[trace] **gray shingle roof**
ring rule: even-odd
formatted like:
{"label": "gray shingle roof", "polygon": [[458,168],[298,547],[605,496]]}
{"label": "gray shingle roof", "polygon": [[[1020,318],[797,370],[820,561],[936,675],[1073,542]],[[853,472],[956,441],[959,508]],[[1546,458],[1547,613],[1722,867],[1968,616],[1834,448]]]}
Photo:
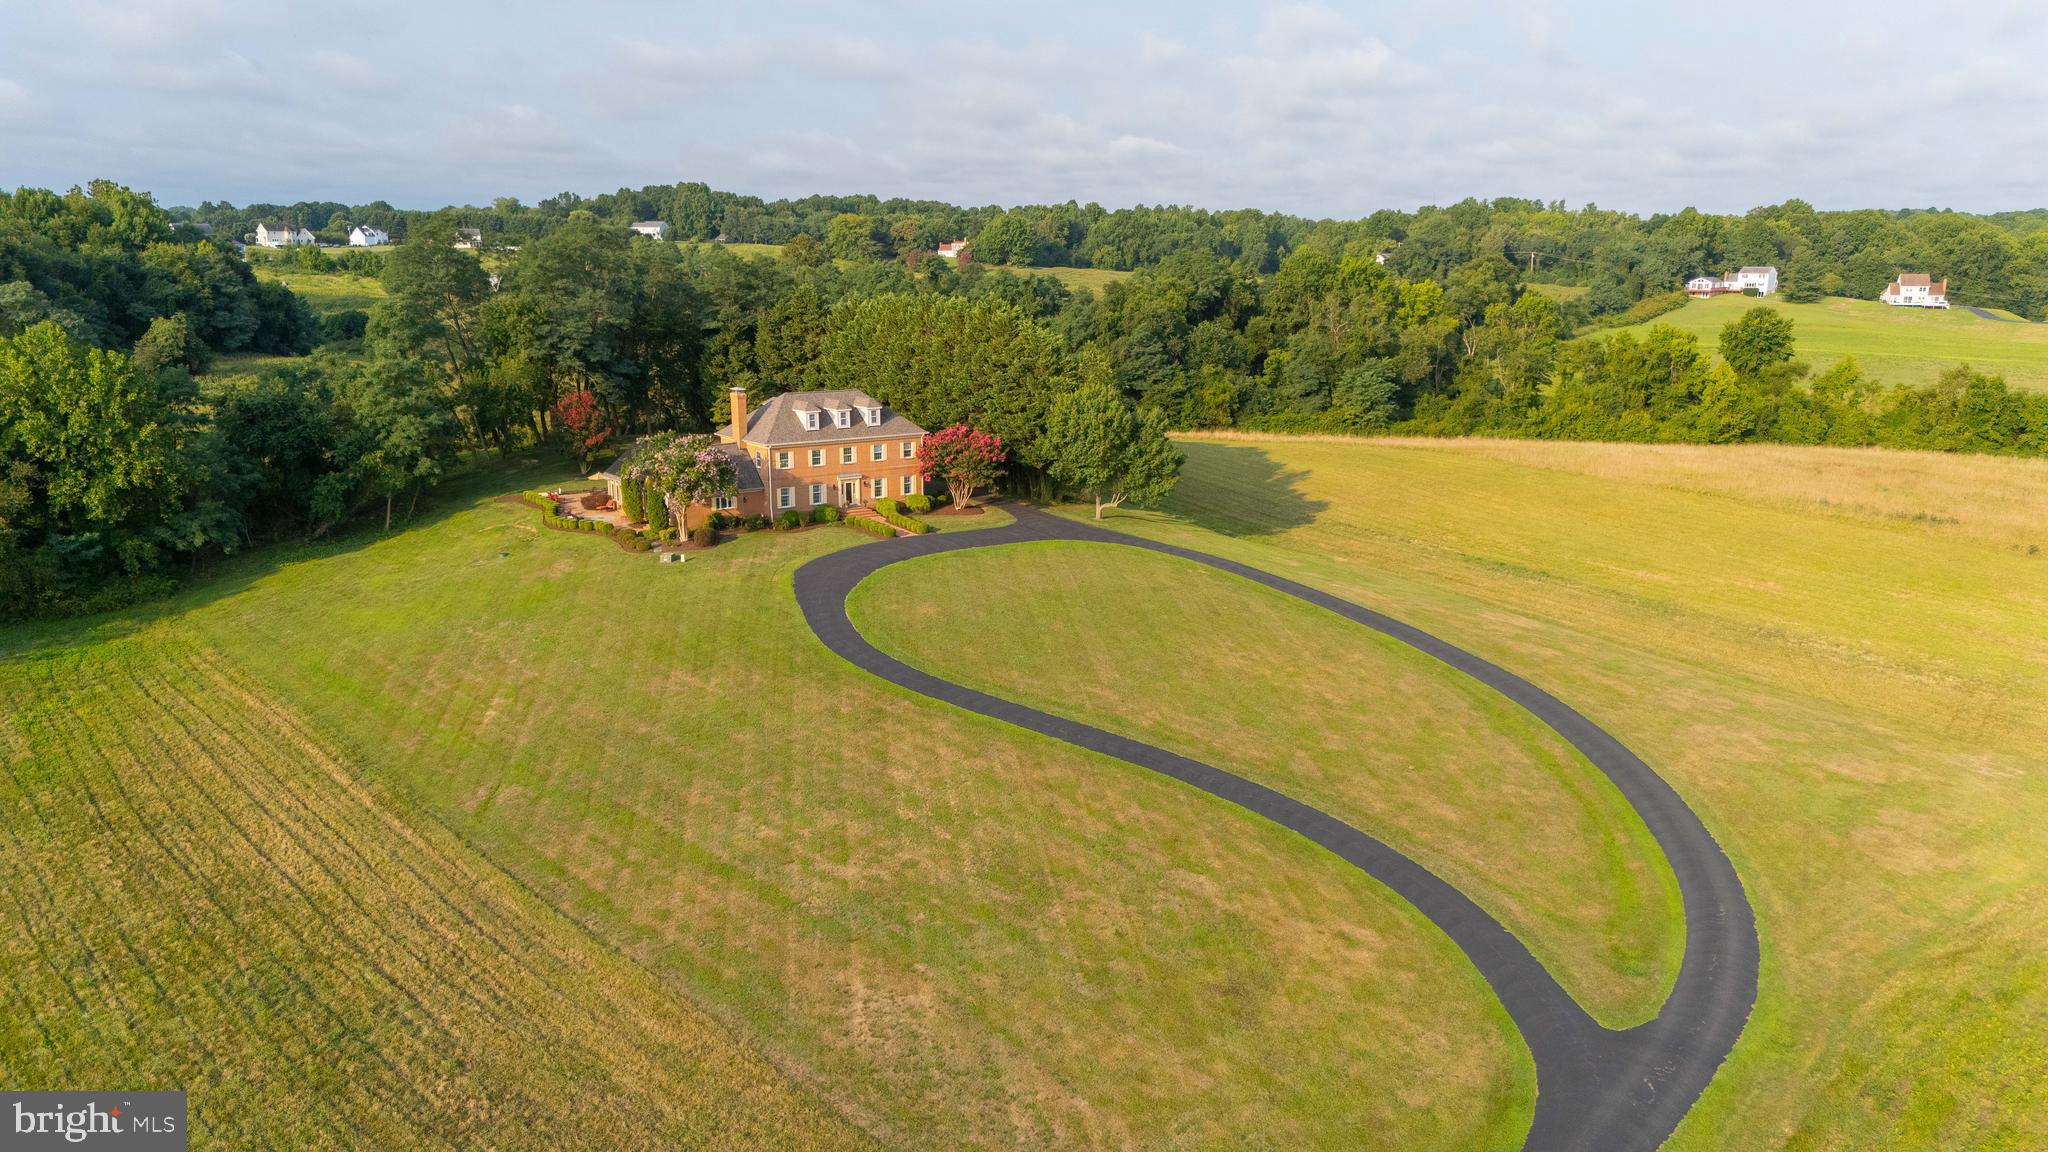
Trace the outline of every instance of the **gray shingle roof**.
{"label": "gray shingle roof", "polygon": [[[822,390],[780,394],[747,413],[747,428],[740,439],[770,447],[779,447],[849,440],[922,435],[926,430],[859,390]],[[814,407],[823,413],[817,431],[804,428],[799,412]],[[881,407],[880,425],[866,425],[858,409],[862,407]],[[831,411],[852,408],[851,425],[842,429],[833,422]],[[720,431],[722,436],[734,435],[730,424]]]}
{"label": "gray shingle roof", "polygon": [[742,444],[722,443],[717,446],[731,458],[734,464],[738,491],[754,491],[763,489],[763,482],[757,466]]}
{"label": "gray shingle roof", "polygon": [[[724,452],[733,462],[738,488],[743,491],[760,490],[763,485],[758,467],[742,446],[737,444],[721,443],[713,446]],[[593,478],[609,481],[623,478],[626,469],[641,446],[639,441],[635,441],[598,472],[593,474]]]}

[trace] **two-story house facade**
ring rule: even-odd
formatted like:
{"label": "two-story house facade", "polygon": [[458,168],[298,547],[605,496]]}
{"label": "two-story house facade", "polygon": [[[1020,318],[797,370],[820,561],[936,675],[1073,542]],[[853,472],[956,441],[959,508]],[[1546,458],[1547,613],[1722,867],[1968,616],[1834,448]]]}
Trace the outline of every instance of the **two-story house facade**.
{"label": "two-story house facade", "polygon": [[1880,301],[1886,305],[1945,309],[1949,307],[1946,290],[1947,280],[1933,281],[1930,275],[1922,273],[1904,273],[1881,292]]}
{"label": "two-story house facade", "polygon": [[742,492],[733,511],[774,516],[789,510],[804,512],[825,504],[843,507],[867,505],[885,497],[899,499],[923,491],[921,449],[926,430],[867,394],[853,389],[783,393],[756,408],[749,408],[746,391],[737,387],[728,392],[732,422],[718,431],[719,440],[737,451],[758,475],[758,490]]}
{"label": "two-story house facade", "polygon": [[[843,508],[865,506],[885,497],[898,499],[923,492],[921,449],[926,430],[863,392],[848,389],[779,394],[758,408],[750,408],[744,388],[729,390],[730,423],[716,431],[719,447],[733,460],[737,493],[708,505],[691,504],[682,519],[684,531],[694,530],[716,510],[739,516],[775,516],[791,510],[806,514],[822,504]],[[611,497],[618,500],[632,449],[593,477],[604,480]]]}

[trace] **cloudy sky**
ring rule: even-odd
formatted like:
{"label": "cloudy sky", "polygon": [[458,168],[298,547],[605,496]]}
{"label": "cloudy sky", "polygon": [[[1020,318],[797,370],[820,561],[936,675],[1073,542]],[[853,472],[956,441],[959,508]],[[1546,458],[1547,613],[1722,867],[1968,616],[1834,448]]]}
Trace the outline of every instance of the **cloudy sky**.
{"label": "cloudy sky", "polygon": [[1921,3],[1716,0],[1213,4],[1166,0],[1115,6],[1050,0],[989,6],[921,2],[569,3],[475,0],[303,4],[285,0],[6,0],[0,7],[0,184],[64,187],[101,174],[154,192],[166,203],[385,199],[407,208],[691,180],[765,196],[860,191],[982,204],[1074,200],[1250,206],[1335,217],[1477,196],[1515,195],[1638,210],[1739,210],[1796,196],[1826,207],[1946,206],[1978,211],[2047,206],[2048,8],[2032,0]]}

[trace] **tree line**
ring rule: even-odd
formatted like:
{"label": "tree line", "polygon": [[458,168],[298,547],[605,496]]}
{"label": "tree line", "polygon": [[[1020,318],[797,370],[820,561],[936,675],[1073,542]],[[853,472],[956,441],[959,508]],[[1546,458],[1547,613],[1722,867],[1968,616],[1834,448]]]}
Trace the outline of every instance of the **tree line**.
{"label": "tree line", "polygon": [[[390,252],[342,258],[379,276],[389,297],[367,315],[332,314],[321,324],[289,289],[259,281],[231,248],[193,235],[141,194],[98,182],[62,195],[25,189],[0,200],[0,603],[11,613],[95,607],[159,585],[179,562],[275,539],[319,536],[350,520],[398,521],[462,455],[561,445],[585,463],[605,446],[654,432],[705,433],[723,423],[725,390],[744,386],[757,403],[785,389],[860,388],[932,430],[960,425],[1001,439],[1013,488],[1086,493],[1103,505],[1150,499],[1172,483],[1167,429],[1211,428],[1722,442],[1760,440],[2024,453],[2048,450],[2048,401],[1963,369],[1929,389],[1886,385],[1846,361],[1817,374],[1798,361],[1790,321],[1766,308],[1747,314],[1711,349],[1670,328],[1569,339],[1581,326],[1571,307],[1533,290],[1505,257],[1427,259],[1429,229],[1410,231],[1389,261],[1378,238],[1333,231],[1294,238],[1254,260],[1189,242],[1093,293],[1023,269],[880,254],[834,259],[826,241],[794,231],[777,257],[642,239],[593,212],[572,213],[513,248],[460,249],[455,219],[427,216]],[[212,357],[233,351],[300,353],[318,351],[250,375],[207,373]],[[281,256],[314,276],[308,255]]]}
{"label": "tree line", "polygon": [[585,196],[567,191],[528,206],[509,196],[487,205],[400,211],[383,200],[355,206],[325,201],[237,206],[219,201],[174,210],[174,219],[213,226],[217,235],[243,236],[260,221],[292,223],[339,244],[353,223],[371,223],[401,240],[428,220],[477,229],[492,243],[518,246],[574,221],[663,220],[674,239],[783,245],[803,236],[837,260],[912,259],[949,240],[969,240],[975,260],[1014,267],[1064,266],[1135,270],[1190,252],[1216,257],[1247,275],[1273,274],[1290,253],[1306,248],[1383,252],[1401,277],[1444,282],[1459,269],[1482,265],[1476,275],[1585,287],[1589,293],[1566,309],[1575,322],[1621,313],[1643,300],[1675,291],[1691,276],[1749,265],[1776,265],[1789,298],[1798,302],[1833,295],[1873,300],[1901,270],[1947,278],[1957,303],[2007,308],[2037,320],[2048,314],[2048,209],[1983,216],[1934,209],[1821,211],[1798,199],[1733,215],[1684,210],[1650,216],[1513,197],[1370,213],[1354,219],[1320,219],[1249,209],[1214,211],[1172,204],[1109,209],[1094,203],[964,206],[937,201],[848,195],[767,200],[687,182]]}

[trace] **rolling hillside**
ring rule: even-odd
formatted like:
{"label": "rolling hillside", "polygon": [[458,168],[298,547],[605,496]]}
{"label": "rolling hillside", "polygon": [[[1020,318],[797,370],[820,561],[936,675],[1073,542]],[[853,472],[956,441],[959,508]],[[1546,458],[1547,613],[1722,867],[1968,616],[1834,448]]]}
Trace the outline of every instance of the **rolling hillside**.
{"label": "rolling hillside", "polygon": [[1945,370],[1961,363],[2004,378],[2013,388],[2048,389],[2048,325],[1987,320],[1962,309],[1938,310],[1891,307],[1872,301],[1831,298],[1805,305],[1737,296],[1692,300],[1684,307],[1643,324],[1618,330],[1639,333],[1659,323],[1697,334],[1703,345],[1711,350],[1722,327],[1749,308],[1768,304],[1795,321],[1798,355],[1820,373],[1844,356],[1854,355],[1866,372],[1889,383],[1931,385]]}

